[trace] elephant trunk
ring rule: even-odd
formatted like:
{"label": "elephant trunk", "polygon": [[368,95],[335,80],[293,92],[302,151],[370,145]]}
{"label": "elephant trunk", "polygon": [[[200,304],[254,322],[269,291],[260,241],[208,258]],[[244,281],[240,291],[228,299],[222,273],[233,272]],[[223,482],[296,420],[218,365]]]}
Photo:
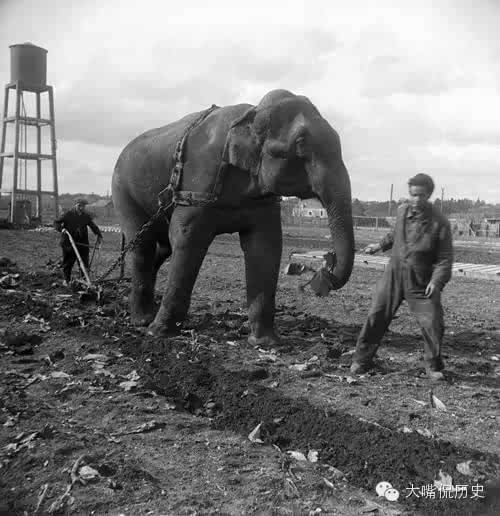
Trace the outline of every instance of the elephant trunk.
{"label": "elephant trunk", "polygon": [[349,187],[347,196],[345,191],[334,198],[325,199],[323,203],[327,212],[328,218],[328,223],[331,234],[332,245],[336,259],[330,278],[332,288],[336,290],[344,286],[349,279],[352,271],[354,260],[354,238],[352,216],[352,209]]}

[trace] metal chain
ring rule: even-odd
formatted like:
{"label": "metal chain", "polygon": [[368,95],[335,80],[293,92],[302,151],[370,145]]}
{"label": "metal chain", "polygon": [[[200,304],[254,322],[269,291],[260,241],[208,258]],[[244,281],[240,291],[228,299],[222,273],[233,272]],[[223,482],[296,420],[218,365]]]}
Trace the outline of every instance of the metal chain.
{"label": "metal chain", "polygon": [[100,283],[116,269],[120,265],[124,262],[126,254],[131,250],[133,250],[141,241],[145,233],[149,231],[153,225],[160,217],[165,215],[165,211],[173,204],[172,202],[166,206],[160,206],[157,211],[140,229],[132,240],[124,247],[119,256],[105,272],[95,280],[95,283]]}

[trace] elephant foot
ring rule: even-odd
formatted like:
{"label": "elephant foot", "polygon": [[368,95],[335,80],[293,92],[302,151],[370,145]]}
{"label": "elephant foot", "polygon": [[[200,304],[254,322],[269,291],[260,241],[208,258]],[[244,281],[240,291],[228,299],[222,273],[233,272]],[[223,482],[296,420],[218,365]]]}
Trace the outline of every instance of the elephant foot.
{"label": "elephant foot", "polygon": [[248,342],[250,345],[260,347],[265,349],[268,348],[274,348],[283,346],[284,344],[278,336],[274,331],[267,333],[258,337],[252,333],[248,338]]}
{"label": "elephant foot", "polygon": [[181,325],[171,325],[154,321],[150,323],[147,329],[147,333],[152,336],[157,337],[170,337],[175,336],[180,334],[181,330]]}
{"label": "elephant foot", "polygon": [[141,312],[140,313],[136,312],[131,313],[131,321],[134,326],[147,326],[153,321],[155,316],[154,312],[149,312],[145,313]]}

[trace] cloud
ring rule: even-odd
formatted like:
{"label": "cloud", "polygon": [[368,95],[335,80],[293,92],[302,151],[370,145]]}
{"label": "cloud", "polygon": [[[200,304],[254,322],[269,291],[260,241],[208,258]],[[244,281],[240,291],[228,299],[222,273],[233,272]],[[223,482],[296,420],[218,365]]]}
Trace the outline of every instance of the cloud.
{"label": "cloud", "polygon": [[473,86],[475,81],[464,73],[457,70],[444,69],[429,62],[422,63],[409,56],[398,56],[390,55],[373,57],[364,69],[365,83],[361,94],[373,99],[388,97],[397,93],[416,95],[436,95],[445,93],[459,87]]}
{"label": "cloud", "polygon": [[[276,41],[280,48],[261,53],[259,46],[247,47],[240,40],[229,46],[221,40],[208,40],[197,46],[173,47],[171,43],[158,42],[152,46],[149,67],[134,72],[135,61],[130,62],[131,69],[124,66],[126,56],[111,49],[102,49],[91,57],[78,78],[67,82],[58,97],[59,105],[64,106],[58,120],[60,131],[66,138],[101,144],[125,144],[127,140],[150,128],[166,124],[192,111],[205,108],[213,103],[224,105],[253,101],[257,103],[266,92],[286,83],[292,89],[304,89],[309,81],[318,80],[326,70],[326,65],[321,60],[322,56],[335,48],[335,39],[329,32],[305,30],[295,34],[285,30]],[[242,93],[250,88],[262,92],[253,99],[244,99]],[[283,54],[285,46],[290,50],[290,54]]]}
{"label": "cloud", "polygon": [[[111,0],[99,4],[97,0],[37,2],[33,0],[0,1],[0,18],[4,29],[0,34],[0,82],[8,82],[9,44],[30,40],[48,49],[48,80],[54,86],[61,183],[67,189],[90,186],[97,191],[106,192],[115,160],[122,148],[138,134],[214,104],[257,103],[270,89],[283,88],[308,96],[341,135],[343,153],[351,173],[354,195],[363,198],[385,198],[389,183],[404,183],[407,176],[423,168],[437,173],[441,181],[465,190],[498,198],[498,116],[500,109],[500,40],[495,36],[500,22],[500,6],[487,0],[473,5],[455,0],[408,2],[352,0],[333,4],[316,0],[290,0],[288,4],[258,0],[250,4],[223,0],[207,3],[200,0],[188,0],[173,10],[169,2],[154,0]],[[480,173],[486,180],[467,187],[469,175]],[[28,12],[32,23],[24,23]]]}

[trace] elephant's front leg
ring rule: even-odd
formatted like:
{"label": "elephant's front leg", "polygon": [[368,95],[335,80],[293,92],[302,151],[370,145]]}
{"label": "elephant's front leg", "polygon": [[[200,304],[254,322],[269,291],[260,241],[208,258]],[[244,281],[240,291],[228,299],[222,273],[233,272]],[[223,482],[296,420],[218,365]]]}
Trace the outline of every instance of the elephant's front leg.
{"label": "elephant's front leg", "polygon": [[279,345],[280,340],[274,329],[275,299],[282,249],[282,234],[280,212],[280,206],[274,206],[263,210],[256,211],[256,223],[250,230],[240,233],[240,243],[244,252],[245,260],[247,291],[247,301],[251,333],[248,340],[251,345],[272,346]]}
{"label": "elephant's front leg", "polygon": [[210,208],[178,207],[173,213],[170,223],[170,240],[172,247],[172,254],[170,261],[166,288],[162,299],[161,306],[149,328],[149,332],[156,336],[166,336],[178,333],[180,324],[186,317],[190,304],[192,291],[205,255],[215,235],[214,230],[214,225],[210,220]]}

